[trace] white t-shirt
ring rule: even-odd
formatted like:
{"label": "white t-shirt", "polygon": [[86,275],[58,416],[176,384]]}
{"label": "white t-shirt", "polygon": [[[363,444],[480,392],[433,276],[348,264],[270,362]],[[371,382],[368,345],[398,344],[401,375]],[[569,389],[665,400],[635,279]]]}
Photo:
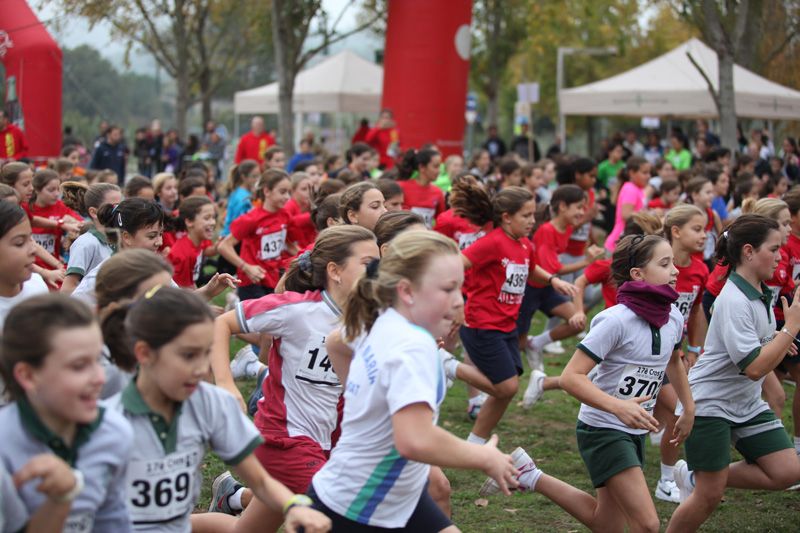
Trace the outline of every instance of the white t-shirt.
{"label": "white t-shirt", "polygon": [[83,276],[111,256],[113,252],[104,235],[93,228],[88,231],[77,238],[70,247],[69,254],[69,259],[66,271],[67,275],[74,274]]}
{"label": "white t-shirt", "polygon": [[345,402],[342,434],[328,461],[312,480],[314,490],[323,503],[338,514],[359,523],[386,528],[400,528],[405,526],[424,489],[430,466],[401,457],[394,445],[392,415],[411,404],[426,403],[433,411],[432,424],[436,423],[440,404],[446,392],[444,374],[434,338],[425,330],[412,324],[391,307],[379,316],[368,335],[356,344],[345,390]]}
{"label": "white t-shirt", "polygon": [[11,476],[4,466],[0,461],[0,533],[21,531],[29,519],[27,510],[18,493],[15,487]]}
{"label": "white t-shirt", "polygon": [[[588,334],[577,346],[598,363],[597,372],[592,381],[602,391],[612,396],[625,400],[646,396],[652,397],[641,406],[652,413],[665,373],[665,368],[683,333],[683,316],[676,306],[670,306],[669,321],[659,329],[652,326],[626,306],[618,304],[599,313],[593,318]],[[632,434],[646,434],[647,430],[630,428],[609,412],[582,403],[578,416],[579,420],[590,426],[613,429]]]}
{"label": "white t-shirt", "polygon": [[255,417],[255,423],[264,434],[292,437],[310,437],[325,450],[331,450],[331,437],[337,426],[339,404],[342,388],[327,355],[325,339],[336,327],[341,312],[326,291],[310,291],[305,293],[285,292],[242,302],[236,308],[237,318],[242,331],[266,333],[275,337],[269,360],[270,373],[264,385],[266,394]]}
{"label": "white t-shirt", "polygon": [[[94,310],[97,304],[97,300],[95,291],[97,278],[99,271],[107,259],[106,258],[83,277],[78,285],[70,295],[72,297],[84,302]],[[172,280],[170,280],[170,285],[177,288],[179,286]]]}
{"label": "white t-shirt", "polygon": [[132,451],[125,475],[125,489],[127,508],[136,531],[191,533],[190,516],[199,498],[203,481],[201,469],[207,449],[211,449],[227,464],[235,466],[251,454],[262,441],[257,429],[241,410],[231,394],[213,385],[201,382],[195,392],[179,405],[170,423],[149,408],[132,381],[122,392],[108,400],[108,408],[123,415],[133,428]]}
{"label": "white t-shirt", "polygon": [[22,290],[16,296],[10,297],[0,297],[0,331],[4,325],[6,317],[12,308],[23,301],[40,294],[47,294],[49,291],[46,283],[42,277],[37,273],[33,273],[29,279],[23,283]]}
{"label": "white t-shirt", "polygon": [[772,305],[772,296],[764,285],[762,294],[736,273],[732,272],[714,303],[714,308],[705,342],[704,353],[690,370],[688,377],[695,404],[695,416],[720,417],[736,423],[744,422],[769,409],[768,405],[761,397],[763,378],[754,381],[744,374],[746,367],[759,356],[761,349],[776,335],[776,326]]}

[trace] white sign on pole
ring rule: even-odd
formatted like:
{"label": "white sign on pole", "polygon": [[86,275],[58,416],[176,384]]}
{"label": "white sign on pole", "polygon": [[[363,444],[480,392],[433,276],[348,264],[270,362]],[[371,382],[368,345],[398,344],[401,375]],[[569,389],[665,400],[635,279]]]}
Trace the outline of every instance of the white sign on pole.
{"label": "white sign on pole", "polygon": [[641,127],[648,129],[658,129],[660,126],[660,121],[659,117],[641,117]]}
{"label": "white sign on pole", "polygon": [[536,82],[532,83],[523,83],[517,85],[518,101],[526,103],[534,104],[539,102],[539,83]]}

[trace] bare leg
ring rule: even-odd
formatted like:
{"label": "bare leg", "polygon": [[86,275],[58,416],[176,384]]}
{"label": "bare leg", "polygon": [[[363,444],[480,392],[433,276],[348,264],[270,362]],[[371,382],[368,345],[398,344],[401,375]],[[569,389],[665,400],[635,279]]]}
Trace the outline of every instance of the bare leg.
{"label": "bare leg", "polygon": [[793,431],[793,435],[796,437],[800,437],[800,364],[787,364],[789,374],[796,385],[793,396],[792,407]]}
{"label": "bare leg", "polygon": [[431,466],[429,476],[428,493],[437,505],[448,518],[451,516],[451,486],[449,481],[441,468],[435,466]]}
{"label": "bare leg", "polygon": [[[477,368],[471,360],[468,353],[467,354],[466,348],[462,350],[463,359],[463,363],[469,367],[473,368],[477,370]],[[477,388],[467,383],[467,390],[468,398],[473,398],[478,395],[481,391]]]}
{"label": "bare leg", "polygon": [[494,385],[492,395],[488,397],[482,406],[472,430],[472,433],[482,438],[488,439],[496,426],[502,417],[518,389],[519,383],[518,377],[516,376]]}
{"label": "bare leg", "polygon": [[729,469],[725,469],[717,472],[695,472],[695,489],[689,497],[677,507],[671,518],[665,533],[677,533],[692,532],[698,530],[716,508],[721,500],[727,482]]}
{"label": "bare leg", "polygon": [[747,464],[744,460],[731,464],[726,486],[734,488],[771,490],[782,490],[800,481],[800,462],[794,449],[785,449],[764,456],[758,459],[755,464]]}

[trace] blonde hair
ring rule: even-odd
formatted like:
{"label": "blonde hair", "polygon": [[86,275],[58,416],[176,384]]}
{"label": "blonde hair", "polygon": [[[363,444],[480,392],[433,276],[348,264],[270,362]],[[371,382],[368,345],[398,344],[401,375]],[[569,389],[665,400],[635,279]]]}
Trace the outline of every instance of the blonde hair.
{"label": "blonde hair", "polygon": [[390,242],[386,251],[377,267],[371,264],[366,273],[358,281],[344,309],[345,338],[351,341],[357,338],[363,332],[369,332],[380,312],[395,304],[397,287],[401,280],[405,279],[415,283],[422,277],[434,257],[444,255],[460,255],[459,249],[455,241],[436,232],[419,230],[402,233]]}
{"label": "blonde hair", "polygon": [[170,179],[177,179],[173,173],[167,172],[162,172],[156,174],[153,178],[152,183],[155,195],[158,197],[162,189],[166,183]]}
{"label": "blonde hair", "polygon": [[761,215],[774,220],[777,220],[781,211],[785,210],[789,210],[789,206],[785,201],[775,198],[763,198],[756,200],[752,198],[747,198],[742,205],[742,214],[754,214]]}
{"label": "blonde hair", "polygon": [[664,236],[670,243],[672,238],[672,228],[676,227],[680,228],[687,224],[694,216],[701,216],[707,220],[707,214],[697,206],[693,204],[687,204],[683,203],[671,208],[666,215],[664,222]]}
{"label": "blonde hair", "polygon": [[[645,211],[640,211],[632,214],[630,221],[638,226],[645,235],[651,235],[660,234],[663,229],[663,225],[661,219],[653,213]],[[628,228],[626,224],[626,234]]]}

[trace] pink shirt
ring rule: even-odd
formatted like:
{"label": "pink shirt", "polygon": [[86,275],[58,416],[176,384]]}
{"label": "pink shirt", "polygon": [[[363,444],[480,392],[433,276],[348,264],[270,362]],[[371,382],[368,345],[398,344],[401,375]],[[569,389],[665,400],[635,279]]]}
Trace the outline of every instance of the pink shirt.
{"label": "pink shirt", "polygon": [[626,222],[622,217],[622,206],[625,204],[630,204],[634,207],[633,212],[638,212],[644,207],[645,193],[644,188],[640,188],[632,182],[628,181],[622,186],[618,195],[616,207],[615,224],[613,229],[607,238],[605,244],[606,249],[612,252],[614,251],[617,241],[623,232],[625,227]]}

